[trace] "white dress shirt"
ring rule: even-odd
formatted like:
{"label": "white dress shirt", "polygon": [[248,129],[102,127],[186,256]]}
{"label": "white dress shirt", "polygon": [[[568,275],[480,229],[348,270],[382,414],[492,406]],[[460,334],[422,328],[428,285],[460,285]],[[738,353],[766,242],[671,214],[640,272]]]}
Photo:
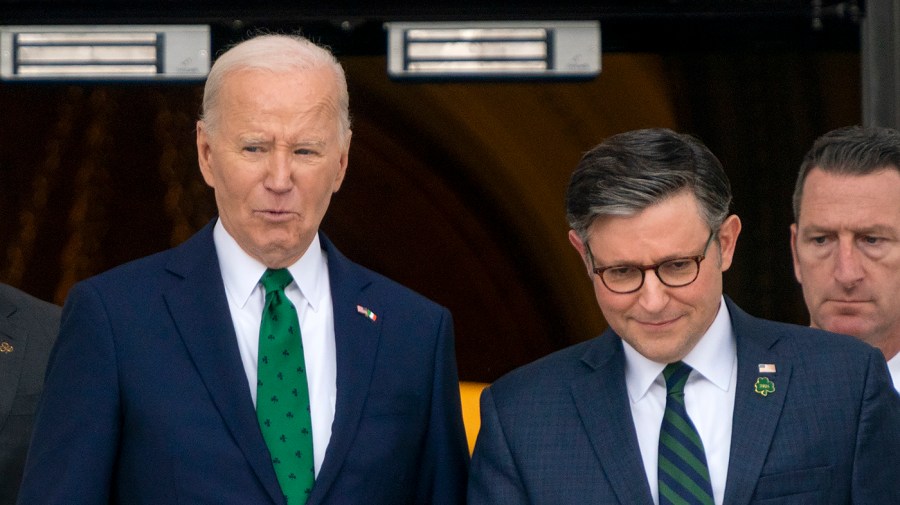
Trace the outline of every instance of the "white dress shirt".
{"label": "white dress shirt", "polygon": [[[685,403],[686,409],[702,440],[709,469],[714,501],[718,505],[723,504],[730,450],[737,369],[736,342],[726,304],[722,300],[717,315],[707,332],[682,361],[693,368],[685,387]],[[655,505],[659,503],[657,474],[659,436],[666,403],[666,387],[662,372],[666,365],[648,360],[623,340],[625,355],[625,378],[631,405],[631,410],[647,478]]]}
{"label": "white dress shirt", "polygon": [[[333,308],[326,258],[317,235],[301,258],[288,268],[294,280],[284,291],[296,308],[300,322],[304,356],[309,386],[315,472],[318,476],[330,438],[336,399],[336,359]],[[214,228],[214,241],[239,349],[252,400],[256,404],[258,342],[262,313],[265,301],[265,291],[259,281],[266,269],[265,265],[248,255],[225,229],[219,219]]]}
{"label": "white dress shirt", "polygon": [[898,353],[887,362],[889,370],[893,383],[895,389],[900,393],[900,353]]}

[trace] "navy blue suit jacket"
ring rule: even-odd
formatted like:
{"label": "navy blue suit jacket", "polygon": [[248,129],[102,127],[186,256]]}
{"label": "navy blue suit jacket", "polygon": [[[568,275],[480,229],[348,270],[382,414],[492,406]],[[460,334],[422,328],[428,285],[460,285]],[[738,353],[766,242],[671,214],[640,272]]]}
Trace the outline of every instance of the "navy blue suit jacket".
{"label": "navy blue suit jacket", "polygon": [[[777,505],[900,504],[900,398],[893,390],[882,353],[852,338],[751,317],[726,299],[737,338],[738,366],[731,446],[724,505]],[[482,423],[472,462],[469,487],[469,505],[545,504],[644,505],[653,504],[638,445],[624,379],[625,358],[620,338],[609,329],[599,337],[561,351],[512,372],[484,391],[481,398]],[[765,375],[775,383],[776,392],[763,396],[753,391],[759,364],[776,364],[777,373]]]}
{"label": "navy blue suit jacket", "polygon": [[33,423],[43,384],[44,374],[48,357],[59,328],[60,308],[5,284],[0,284],[0,505],[14,505],[21,478]]}
{"label": "navy blue suit jacket", "polygon": [[[44,393],[28,457],[19,503],[28,505],[139,504],[285,504],[260,431],[237,344],[213,240],[212,223],[179,247],[117,268],[73,286],[64,308],[60,336],[50,360]],[[468,456],[461,414],[450,312],[405,288],[346,259],[322,236],[332,289],[337,363],[337,399],[332,435],[308,504],[463,504]],[[375,322],[357,311],[358,304],[377,314]]]}

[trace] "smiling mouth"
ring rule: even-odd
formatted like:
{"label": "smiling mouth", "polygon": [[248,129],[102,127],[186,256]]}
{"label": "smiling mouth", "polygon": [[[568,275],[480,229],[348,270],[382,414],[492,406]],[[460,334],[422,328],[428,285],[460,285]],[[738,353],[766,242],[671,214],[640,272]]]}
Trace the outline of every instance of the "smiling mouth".
{"label": "smiling mouth", "polygon": [[650,327],[663,327],[673,323],[681,318],[678,317],[659,321],[647,321],[637,320],[642,325]]}

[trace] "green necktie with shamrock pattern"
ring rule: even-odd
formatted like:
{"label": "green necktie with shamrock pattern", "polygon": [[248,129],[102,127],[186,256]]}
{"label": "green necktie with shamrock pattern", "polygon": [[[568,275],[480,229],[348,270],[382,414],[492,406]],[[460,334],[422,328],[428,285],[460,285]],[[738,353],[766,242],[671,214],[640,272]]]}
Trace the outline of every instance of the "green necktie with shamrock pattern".
{"label": "green necktie with shamrock pattern", "polygon": [[286,296],[283,289],[294,280],[287,269],[269,270],[265,272],[260,281],[266,292],[259,339],[257,395],[257,415],[262,433],[269,450],[278,480],[288,505],[302,505],[306,503],[315,479],[309,393],[299,321],[295,307]]}

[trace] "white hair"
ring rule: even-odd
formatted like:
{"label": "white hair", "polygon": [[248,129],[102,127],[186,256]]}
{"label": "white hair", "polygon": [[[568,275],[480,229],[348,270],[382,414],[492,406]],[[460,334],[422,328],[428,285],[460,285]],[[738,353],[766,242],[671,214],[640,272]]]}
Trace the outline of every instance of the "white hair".
{"label": "white hair", "polygon": [[334,75],[338,98],[339,137],[343,146],[348,141],[350,128],[349,99],[345,74],[341,65],[330,51],[299,35],[287,35],[268,34],[258,36],[235,45],[224,53],[217,59],[209,72],[204,90],[200,119],[209,131],[215,131],[218,123],[218,103],[221,90],[228,74],[237,70],[252,69],[263,69],[275,72],[286,72],[294,70],[329,69]]}

